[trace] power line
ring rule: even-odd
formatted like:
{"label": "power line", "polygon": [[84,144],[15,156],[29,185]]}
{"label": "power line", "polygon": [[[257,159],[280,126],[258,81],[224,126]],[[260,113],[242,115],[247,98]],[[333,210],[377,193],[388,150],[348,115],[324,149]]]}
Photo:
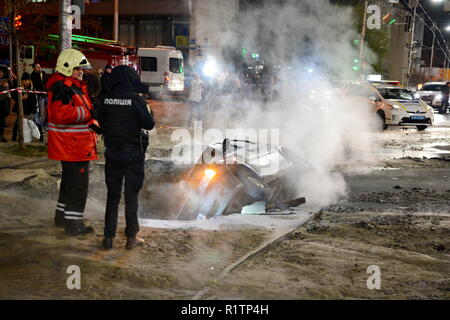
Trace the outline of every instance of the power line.
{"label": "power line", "polygon": [[[427,16],[433,24],[431,27],[421,18],[419,14],[415,13],[415,15],[431,32],[435,33],[434,30],[435,29],[438,31],[441,36],[443,42],[446,49],[444,50],[439,40],[440,39],[436,37],[437,43],[443,53],[444,53],[445,59],[448,63],[450,60],[447,53],[448,49],[447,44],[443,35],[440,29],[434,21],[429,15],[428,13],[422,5],[419,0],[416,0],[417,4],[422,8],[422,10]],[[414,10],[407,3],[403,2],[403,5],[407,7],[414,15]],[[414,33],[414,30],[410,31]]]}

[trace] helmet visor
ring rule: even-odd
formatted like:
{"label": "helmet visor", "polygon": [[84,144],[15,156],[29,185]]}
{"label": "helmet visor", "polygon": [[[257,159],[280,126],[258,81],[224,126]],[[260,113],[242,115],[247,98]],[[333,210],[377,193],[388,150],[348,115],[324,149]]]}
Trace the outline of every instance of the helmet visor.
{"label": "helmet visor", "polygon": [[78,66],[76,67],[83,69],[90,69],[92,68],[90,64],[86,58],[83,58],[80,62]]}

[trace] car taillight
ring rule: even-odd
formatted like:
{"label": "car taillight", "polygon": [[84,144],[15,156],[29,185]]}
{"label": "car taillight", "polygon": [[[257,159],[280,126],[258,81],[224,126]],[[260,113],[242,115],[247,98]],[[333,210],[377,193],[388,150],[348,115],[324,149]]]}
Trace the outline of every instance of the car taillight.
{"label": "car taillight", "polygon": [[170,80],[169,75],[169,73],[168,72],[164,72],[163,75],[163,80],[164,84],[168,84],[169,80]]}

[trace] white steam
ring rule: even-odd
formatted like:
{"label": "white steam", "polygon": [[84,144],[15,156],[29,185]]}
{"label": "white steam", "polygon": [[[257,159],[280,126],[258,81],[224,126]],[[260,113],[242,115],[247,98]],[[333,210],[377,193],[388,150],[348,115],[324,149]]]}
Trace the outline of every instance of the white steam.
{"label": "white steam", "polygon": [[333,5],[327,0],[299,0],[287,1],[282,4],[266,4],[240,15],[240,23],[232,26],[221,33],[222,47],[230,47],[239,52],[244,47],[260,49],[264,61],[280,65],[278,89],[279,97],[276,101],[265,103],[228,96],[217,96],[213,98],[212,110],[208,114],[208,128],[280,129],[281,144],[290,148],[311,167],[294,180],[298,182],[299,192],[307,198],[308,203],[317,206],[325,206],[334,202],[345,195],[346,187],[343,175],[336,171],[336,166],[345,163],[350,165],[355,161],[364,161],[371,158],[370,141],[367,134],[375,120],[373,113],[365,99],[359,101],[340,94],[335,89],[339,80],[352,80],[357,77],[352,68],[353,57],[358,57],[358,48],[353,47],[353,40],[358,38],[354,23],[355,16],[351,8]]}

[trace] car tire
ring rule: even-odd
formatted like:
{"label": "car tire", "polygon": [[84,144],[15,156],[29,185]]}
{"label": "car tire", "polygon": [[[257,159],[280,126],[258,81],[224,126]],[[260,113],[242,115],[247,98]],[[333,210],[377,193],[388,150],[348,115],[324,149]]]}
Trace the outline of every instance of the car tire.
{"label": "car tire", "polygon": [[378,127],[381,131],[386,130],[388,126],[386,125],[385,120],[385,113],[382,111],[378,111],[377,114],[379,118],[380,122],[379,126]]}
{"label": "car tire", "polygon": [[422,125],[418,125],[420,126],[416,126],[418,131],[423,131],[429,126]]}

